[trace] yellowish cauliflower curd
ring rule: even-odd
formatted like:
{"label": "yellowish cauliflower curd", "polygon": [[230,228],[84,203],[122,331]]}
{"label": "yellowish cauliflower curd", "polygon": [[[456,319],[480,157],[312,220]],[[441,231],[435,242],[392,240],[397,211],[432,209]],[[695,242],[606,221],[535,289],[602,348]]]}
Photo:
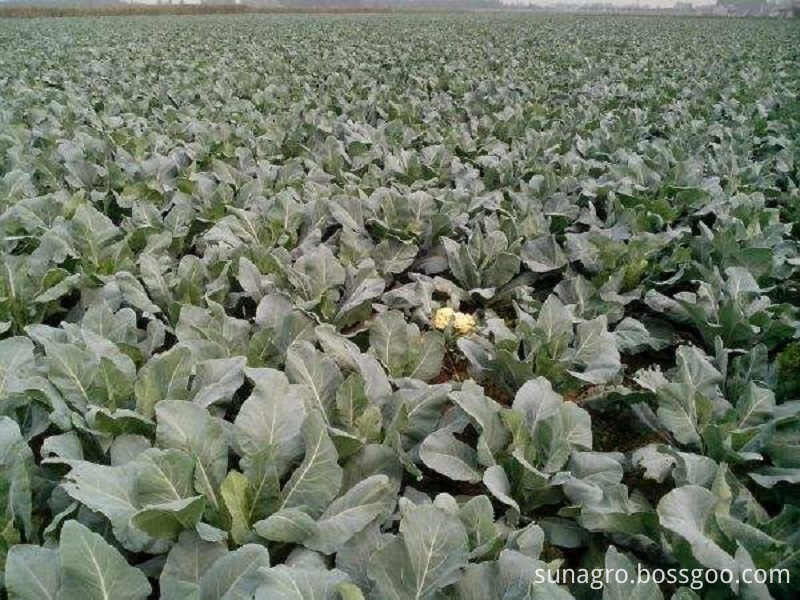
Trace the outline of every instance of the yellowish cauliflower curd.
{"label": "yellowish cauliflower curd", "polygon": [[469,314],[454,311],[452,308],[444,307],[435,312],[432,319],[432,324],[436,329],[443,330],[452,325],[454,330],[461,335],[465,335],[473,331],[476,325],[476,320],[474,316]]}

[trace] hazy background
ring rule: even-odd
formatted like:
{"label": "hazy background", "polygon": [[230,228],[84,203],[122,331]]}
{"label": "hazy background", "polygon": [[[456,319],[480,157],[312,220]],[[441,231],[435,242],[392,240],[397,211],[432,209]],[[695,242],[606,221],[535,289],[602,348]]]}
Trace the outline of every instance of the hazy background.
{"label": "hazy background", "polygon": [[[538,6],[559,5],[573,5],[577,6],[591,4],[598,4],[628,6],[635,5],[651,7],[660,7],[667,8],[676,5],[676,0],[600,0],[596,1],[584,0],[537,0],[533,1],[525,0],[503,0],[503,4],[510,6],[525,6],[534,5]],[[681,3],[697,6],[711,6],[717,4],[716,0],[687,0]]]}
{"label": "hazy background", "polygon": [[175,9],[183,12],[224,11],[244,12],[249,10],[264,11],[404,11],[427,10],[492,10],[527,9],[555,12],[604,13],[667,13],[730,16],[767,16],[787,18],[800,16],[800,0],[0,0],[1,14],[14,16],[14,11],[24,15],[30,12],[73,10],[84,12],[135,11],[144,10],[162,12]]}

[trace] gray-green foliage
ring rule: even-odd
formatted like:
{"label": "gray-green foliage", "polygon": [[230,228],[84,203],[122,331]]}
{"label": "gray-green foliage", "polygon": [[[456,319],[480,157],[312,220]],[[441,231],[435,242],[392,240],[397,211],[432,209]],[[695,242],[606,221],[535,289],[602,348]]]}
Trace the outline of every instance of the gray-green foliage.
{"label": "gray-green foliage", "polygon": [[[267,16],[0,22],[0,535],[1,593],[13,599],[146,598],[221,600],[507,600],[587,598],[792,598],[800,588],[800,397],[792,396],[799,296],[800,76],[796,22],[425,14],[384,16]],[[611,583],[602,591],[538,581],[537,574],[575,565],[635,572],[639,568],[787,568],[791,584],[713,584],[698,592],[649,583]],[[436,327],[439,309],[458,311],[458,320]]]}

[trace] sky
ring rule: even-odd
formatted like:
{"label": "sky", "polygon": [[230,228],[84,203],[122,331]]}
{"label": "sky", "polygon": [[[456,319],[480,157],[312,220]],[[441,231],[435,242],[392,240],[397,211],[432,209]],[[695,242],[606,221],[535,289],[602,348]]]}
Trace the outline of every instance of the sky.
{"label": "sky", "polygon": [[[717,0],[499,0],[505,4],[511,6],[519,6],[532,5],[539,6],[562,5],[570,5],[577,6],[589,4],[603,4],[617,6],[638,6],[654,8],[671,8],[678,2],[688,3],[697,6],[708,6],[716,4]],[[121,0],[125,2],[140,4],[156,4],[164,2],[164,0]],[[202,0],[166,0],[171,3],[194,4],[199,4]],[[246,0],[227,0],[232,3],[246,3]],[[287,5],[291,6],[291,0],[283,0]],[[1,3],[8,0],[0,0]]]}
{"label": "sky", "polygon": [[687,2],[695,6],[707,6],[716,4],[716,0],[501,0],[504,4],[513,5],[524,5],[533,4],[539,6],[545,6],[557,4],[562,5],[604,4],[618,6],[627,6],[638,5],[644,7],[657,7],[669,8],[675,5],[676,2]]}

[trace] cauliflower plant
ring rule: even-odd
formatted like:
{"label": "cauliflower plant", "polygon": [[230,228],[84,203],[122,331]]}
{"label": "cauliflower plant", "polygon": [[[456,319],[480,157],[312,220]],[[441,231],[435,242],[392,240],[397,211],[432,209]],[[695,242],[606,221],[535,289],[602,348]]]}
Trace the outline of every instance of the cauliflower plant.
{"label": "cauliflower plant", "polygon": [[477,322],[473,315],[455,311],[449,307],[444,307],[435,312],[432,319],[432,324],[436,329],[443,330],[452,325],[454,331],[461,335],[467,335],[475,329]]}

